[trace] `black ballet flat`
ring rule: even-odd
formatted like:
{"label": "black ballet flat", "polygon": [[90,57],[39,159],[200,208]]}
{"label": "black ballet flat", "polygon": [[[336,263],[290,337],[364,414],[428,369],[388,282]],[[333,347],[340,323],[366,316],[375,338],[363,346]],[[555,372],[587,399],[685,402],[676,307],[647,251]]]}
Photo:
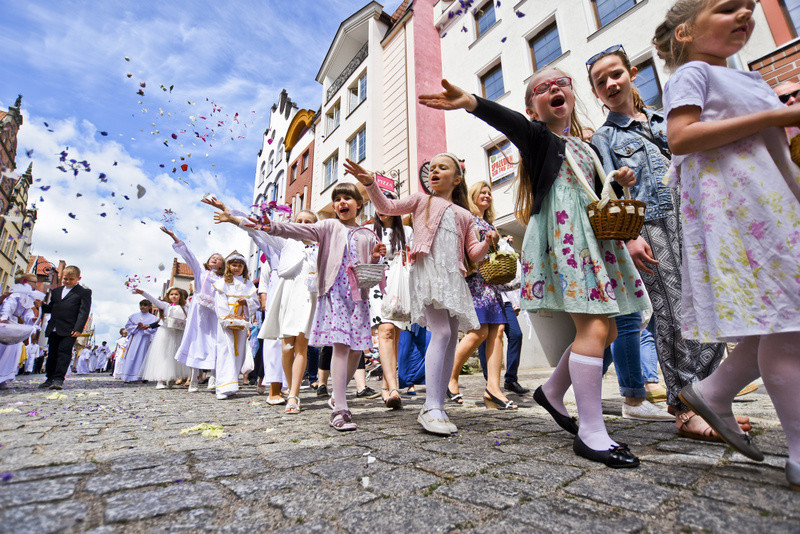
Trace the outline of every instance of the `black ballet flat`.
{"label": "black ballet flat", "polygon": [[576,436],[578,432],[578,425],[575,417],[566,416],[557,411],[550,403],[543,392],[542,388],[540,385],[534,392],[533,397],[536,402],[547,411],[558,425],[566,431]]}
{"label": "black ballet flat", "polygon": [[640,465],[639,459],[631,452],[626,444],[621,443],[604,451],[597,451],[590,448],[576,434],[573,444],[573,450],[576,455],[595,462],[602,463],[611,468],[634,468]]}

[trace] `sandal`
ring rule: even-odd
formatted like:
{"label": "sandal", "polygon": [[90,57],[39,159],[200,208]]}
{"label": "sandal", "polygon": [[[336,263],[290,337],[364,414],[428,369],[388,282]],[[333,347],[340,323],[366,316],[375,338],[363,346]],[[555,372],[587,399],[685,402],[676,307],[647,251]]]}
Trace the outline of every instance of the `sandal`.
{"label": "sandal", "polygon": [[289,396],[287,399],[287,404],[285,408],[285,413],[290,414],[296,414],[300,412],[300,401],[299,397],[295,396]]}
{"label": "sandal", "polygon": [[263,386],[257,386],[257,394],[260,395],[264,395],[266,392],[266,386],[261,385]]}
{"label": "sandal", "polygon": [[696,412],[690,411],[678,414],[678,420],[677,429],[680,436],[695,440],[711,442],[723,442],[722,438],[701,418],[698,419],[706,425],[702,432],[693,432],[687,428],[690,420],[697,416]]}
{"label": "sandal", "polygon": [[410,386],[407,390],[405,394],[410,396],[414,396],[418,394],[417,393],[413,386]]}
{"label": "sandal", "polygon": [[331,427],[338,431],[352,431],[357,429],[357,425],[352,420],[352,416],[350,410],[340,410],[332,413],[330,418],[329,425]]}
{"label": "sandal", "polygon": [[[517,410],[518,406],[514,402],[510,400],[504,401],[493,395],[486,388],[484,392],[484,403],[487,408],[502,410]],[[488,398],[485,396],[488,395]]]}
{"label": "sandal", "polygon": [[[387,408],[393,409],[397,409],[401,408],[402,404],[402,399],[399,390],[393,389],[389,391],[389,395],[384,401]],[[393,395],[394,392],[397,395]]]}
{"label": "sandal", "polygon": [[447,391],[447,395],[448,399],[458,404],[463,404],[463,395],[460,393],[452,393],[448,386]]}

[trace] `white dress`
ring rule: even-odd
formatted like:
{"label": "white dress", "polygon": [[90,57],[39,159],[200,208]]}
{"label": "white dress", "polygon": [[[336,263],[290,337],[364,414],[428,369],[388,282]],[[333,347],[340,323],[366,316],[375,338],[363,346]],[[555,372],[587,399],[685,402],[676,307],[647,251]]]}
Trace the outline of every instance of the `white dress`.
{"label": "white dress", "polygon": [[34,367],[35,359],[39,357],[41,348],[38,344],[34,343],[30,343],[26,345],[27,358],[25,364],[25,373],[31,373]]}
{"label": "white dress", "polygon": [[474,307],[473,300],[466,281],[460,270],[458,243],[458,229],[456,225],[455,216],[451,208],[447,208],[436,231],[429,254],[419,256],[411,268],[410,273],[411,321],[424,327],[428,325],[424,316],[424,307],[429,306],[439,309],[446,309],[452,317],[457,317],[459,324],[459,330],[463,332],[478,329],[480,325]]}
{"label": "white dress", "polygon": [[[12,294],[5,299],[0,307],[0,319],[11,322],[32,325],[35,321],[35,316],[32,309],[33,301],[22,293],[29,290],[21,284],[12,287]],[[10,345],[0,344],[0,383],[13,380],[17,375],[23,342]]]}
{"label": "white dress", "polygon": [[[226,283],[223,277],[214,284],[215,294],[215,308],[218,319],[217,353],[215,369],[216,383],[216,392],[229,395],[239,390],[238,377],[246,358],[247,335],[251,319],[258,307],[258,302],[256,288],[252,283],[240,276],[234,276],[232,282]],[[234,314],[241,315],[248,323],[244,329],[236,330],[222,326],[226,320],[226,316]],[[246,300],[245,309],[238,309],[237,302],[240,298]]]}
{"label": "white dress", "polygon": [[164,317],[154,337],[149,350],[146,363],[142,372],[142,378],[146,380],[159,381],[168,381],[187,377],[191,374],[189,368],[176,360],[175,355],[181,343],[184,329],[175,327],[176,323],[180,322],[185,324],[186,314],[183,307],[165,302],[154,297],[145,292],[143,295],[157,307],[163,311]]}
{"label": "white dress", "polygon": [[121,380],[129,382],[134,381],[138,381],[142,379],[142,372],[149,347],[155,333],[155,329],[149,328],[139,329],[138,324],[150,325],[158,321],[158,318],[152,314],[138,312],[131,315],[126,324],[125,328],[129,333],[129,342],[125,357],[121,363],[119,374],[115,373]]}
{"label": "white dress", "polygon": [[[384,300],[384,295],[379,286],[375,286],[369,289],[370,319],[371,327],[374,328],[383,323],[390,323],[401,329],[406,330],[410,328],[410,323],[408,322],[389,320],[382,317],[382,307]],[[402,264],[398,263],[402,261],[400,251],[395,251],[392,247],[392,243],[391,239],[393,230],[390,228],[383,229],[382,243],[386,246],[387,252],[385,256],[381,261],[388,264],[389,266],[386,272],[386,279],[388,282],[393,270],[401,268]],[[407,226],[403,226],[406,245],[410,248],[413,238],[413,231],[411,227]]]}
{"label": "white dress", "polygon": [[184,242],[173,243],[173,248],[184,260],[193,271],[195,292],[189,305],[183,339],[175,355],[177,361],[191,368],[211,370],[215,368],[218,327],[217,318],[214,306],[214,293],[213,284],[221,278],[214,272],[205,269],[189,249]]}
{"label": "white dress", "polygon": [[[318,244],[304,245],[301,241],[285,240],[281,255],[282,260],[292,254],[294,258],[301,259],[302,265],[298,274],[290,278],[283,277],[280,263],[278,271],[278,280],[273,297],[268,303],[264,323],[258,336],[264,339],[281,339],[302,334],[309,337],[317,302],[316,279]],[[315,291],[311,292],[312,286]]]}
{"label": "white dress", "polygon": [[83,348],[79,354],[77,363],[76,368],[76,374],[89,374],[91,371],[90,364],[92,349],[87,348]]}
{"label": "white dress", "polygon": [[119,375],[122,369],[122,362],[124,358],[128,345],[129,341],[129,337],[120,337],[116,342],[114,354],[114,361],[113,378],[120,378]]}

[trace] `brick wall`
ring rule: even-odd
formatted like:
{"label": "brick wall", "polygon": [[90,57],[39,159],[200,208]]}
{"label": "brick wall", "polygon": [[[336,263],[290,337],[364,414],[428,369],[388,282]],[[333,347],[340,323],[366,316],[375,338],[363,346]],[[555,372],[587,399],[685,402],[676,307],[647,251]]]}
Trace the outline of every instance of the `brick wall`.
{"label": "brick wall", "polygon": [[772,52],[766,56],[755,60],[749,64],[750,71],[758,71],[770,86],[774,86],[781,82],[788,81],[800,81],[800,39],[795,39]]}

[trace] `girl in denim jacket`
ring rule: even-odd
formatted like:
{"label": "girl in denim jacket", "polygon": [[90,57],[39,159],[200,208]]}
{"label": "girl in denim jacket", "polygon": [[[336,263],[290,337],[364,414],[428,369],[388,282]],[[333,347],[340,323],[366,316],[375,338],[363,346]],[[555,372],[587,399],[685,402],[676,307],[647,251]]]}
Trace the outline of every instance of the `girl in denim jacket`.
{"label": "girl in denim jacket", "polygon": [[[675,201],[669,188],[662,182],[671,160],[666,137],[666,122],[662,114],[647,108],[633,83],[637,73],[620,44],[593,56],[587,63],[592,91],[609,110],[607,120],[592,137],[592,143],[598,148],[604,168],[609,171],[626,165],[636,173],[636,184],[630,187],[631,196],[646,203],[645,223],[638,238],[627,242],[627,247],[653,302],[653,330],[657,352],[667,387],[667,403],[674,409],[678,434],[692,439],[722,441],[715,432],[680,401],[678,394],[683,387],[708,376],[721,362],[725,348],[722,343],[703,343],[683,338],[679,328],[681,312],[681,229]],[[635,337],[633,344],[638,343],[638,326],[633,333],[620,332],[620,337]],[[622,347],[615,344],[615,361],[622,359]],[[626,351],[635,361],[636,346]],[[630,400],[626,392],[626,404]]]}

